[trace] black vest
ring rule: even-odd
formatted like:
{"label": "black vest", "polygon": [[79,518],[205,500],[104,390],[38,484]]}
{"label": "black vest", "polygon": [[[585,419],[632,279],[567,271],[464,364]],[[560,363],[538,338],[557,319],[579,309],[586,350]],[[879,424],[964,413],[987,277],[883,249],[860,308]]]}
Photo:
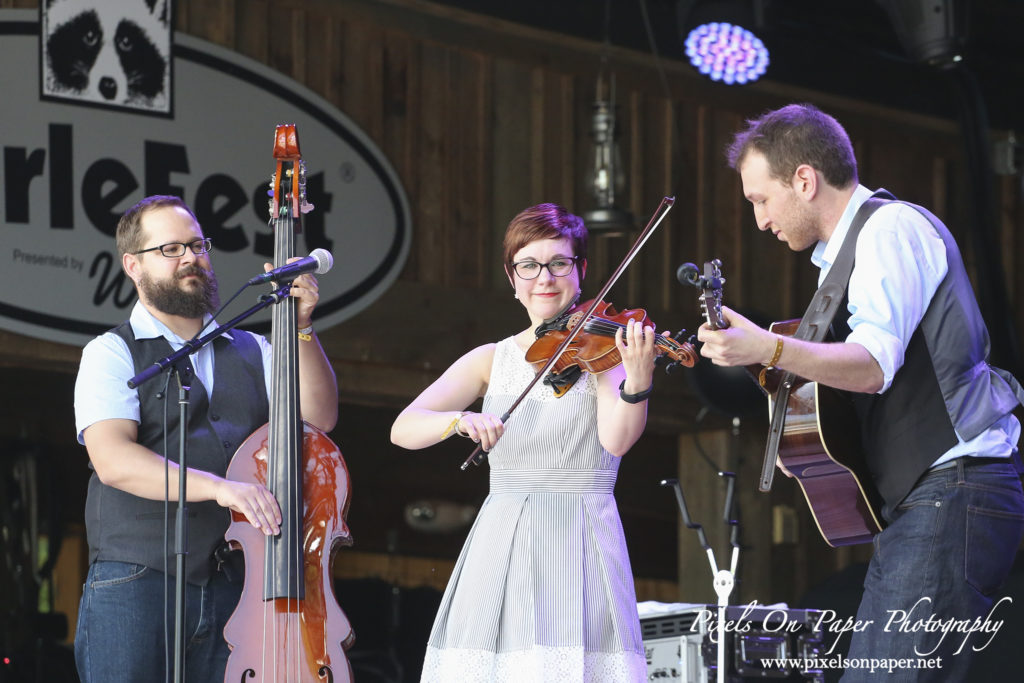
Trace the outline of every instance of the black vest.
{"label": "black vest", "polygon": [[[188,410],[187,466],[223,476],[234,452],[249,435],[268,420],[269,408],[260,347],[250,334],[235,329],[231,340],[221,337],[212,342],[214,351],[214,392],[211,400],[205,387],[193,372]],[[94,472],[89,482],[86,506],[86,521],[90,561],[103,560],[138,563],[163,572],[165,555],[170,573],[175,572],[175,544],[174,521],[176,502],[171,503],[167,525],[168,547],[164,547],[164,502],[142,498],[103,484]],[[156,396],[163,390],[164,379],[161,375],[138,387],[141,417],[137,442],[177,463],[179,414],[177,383],[172,381],[165,400]],[[203,586],[209,579],[212,551],[221,544],[230,520],[230,513],[214,501],[188,502],[188,554],[186,558],[186,581]],[[137,374],[173,352],[170,345],[163,337],[136,340],[129,322],[111,330],[127,342]],[[168,452],[164,453],[164,412],[167,418],[166,441]]]}
{"label": "black vest", "polygon": [[[973,439],[999,419],[1012,412],[1022,394],[1020,386],[1009,374],[988,365],[989,338],[957,245],[945,225],[927,210],[912,204],[901,202],[924,215],[935,228],[945,245],[948,270],[932,298],[921,322],[909,341],[903,362],[888,390],[882,394],[850,394],[860,419],[862,442],[875,485],[885,502],[883,513],[886,517],[910,491],[921,476],[939,456],[957,444],[957,432],[966,441]],[[837,315],[833,322],[834,338],[844,340],[849,335],[848,315]],[[846,297],[839,310],[848,311]]]}

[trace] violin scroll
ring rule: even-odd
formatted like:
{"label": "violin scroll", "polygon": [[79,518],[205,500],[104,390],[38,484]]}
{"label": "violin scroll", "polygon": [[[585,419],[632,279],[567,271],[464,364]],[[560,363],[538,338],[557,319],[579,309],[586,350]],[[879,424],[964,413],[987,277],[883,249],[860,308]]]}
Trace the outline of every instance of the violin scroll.
{"label": "violin scroll", "polygon": [[698,359],[694,343],[696,339],[694,335],[686,336],[688,332],[685,328],[670,336],[666,335],[666,339],[670,339],[680,347],[677,353],[660,353],[655,360],[656,364],[664,366],[666,374],[670,374],[674,370],[680,366],[693,367]]}

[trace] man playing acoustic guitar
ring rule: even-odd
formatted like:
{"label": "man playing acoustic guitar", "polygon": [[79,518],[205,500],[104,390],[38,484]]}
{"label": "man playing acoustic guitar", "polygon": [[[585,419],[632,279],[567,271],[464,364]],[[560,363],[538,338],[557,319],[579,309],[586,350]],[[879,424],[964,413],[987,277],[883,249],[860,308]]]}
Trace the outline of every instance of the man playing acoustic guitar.
{"label": "man playing acoustic guitar", "polygon": [[[987,364],[989,338],[955,242],[946,227],[925,209],[893,200],[881,202],[865,221],[854,217],[874,193],[858,183],[856,160],[847,134],[834,118],[809,105],[790,105],[761,116],[736,135],[727,153],[729,165],[740,173],[744,195],[752,203],[758,230],[770,232],[796,252],[813,247],[812,261],[820,270],[819,286],[841,253],[854,258],[845,297],[831,323],[835,342],[815,342],[775,335],[723,306],[726,329],[700,328],[701,353],[719,366],[765,364],[848,393],[857,415],[870,478],[881,496],[885,529],[877,535],[856,622],[867,626],[853,636],[848,657],[914,661],[922,657],[941,657],[940,669],[895,668],[888,677],[893,681],[967,681],[973,644],[932,629],[898,629],[890,620],[899,609],[923,620],[984,620],[1011,568],[1024,527],[1024,497],[1016,465],[1020,424],[1011,412],[1024,397],[1024,391],[1012,376]],[[843,681],[869,680],[870,670],[848,667]]]}

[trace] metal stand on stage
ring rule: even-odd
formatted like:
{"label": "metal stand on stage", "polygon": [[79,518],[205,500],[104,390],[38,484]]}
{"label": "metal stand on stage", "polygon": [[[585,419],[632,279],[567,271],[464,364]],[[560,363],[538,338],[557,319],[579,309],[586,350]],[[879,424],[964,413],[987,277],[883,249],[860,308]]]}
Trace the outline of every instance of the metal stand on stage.
{"label": "metal stand on stage", "polygon": [[689,514],[681,486],[677,479],[667,479],[662,481],[660,485],[673,487],[684,523],[687,527],[696,530],[701,547],[706,551],[712,572],[714,589],[718,599],[717,640],[717,683],[725,683],[725,655],[726,651],[725,642],[726,609],[729,604],[729,597],[734,586],[740,546],[739,541],[739,521],[733,518],[733,504],[735,484],[735,473],[720,471],[719,475],[727,479],[727,489],[723,519],[731,528],[730,541],[732,551],[729,569],[719,569],[715,557],[714,551],[708,543],[702,525],[693,522]]}
{"label": "metal stand on stage", "polygon": [[824,674],[816,664],[821,646],[821,611],[806,609],[791,609],[784,605],[728,605],[736,579],[739,551],[739,524],[733,513],[735,477],[733,473],[720,471],[718,475],[727,479],[723,521],[731,527],[730,543],[732,547],[729,569],[719,567],[702,527],[691,519],[680,484],[677,479],[666,479],[660,484],[673,487],[685,527],[695,530],[710,565],[718,605],[681,603],[668,605],[655,604],[641,620],[649,673],[667,682],[676,680],[688,683],[731,683],[767,680],[822,683]]}

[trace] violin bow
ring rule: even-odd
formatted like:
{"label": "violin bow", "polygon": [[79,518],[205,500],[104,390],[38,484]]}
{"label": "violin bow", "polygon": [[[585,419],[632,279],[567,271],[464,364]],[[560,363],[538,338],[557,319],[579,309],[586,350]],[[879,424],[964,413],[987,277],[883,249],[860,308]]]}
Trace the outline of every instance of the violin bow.
{"label": "violin bow", "polygon": [[[503,424],[507,422],[512,413],[525,398],[540,379],[544,377],[556,363],[566,349],[583,329],[585,324],[602,301],[662,221],[674,204],[674,197],[664,197],[644,229],[619,265],[596,295],[580,322],[570,330],[565,338],[542,368],[508,409],[500,418]],[[461,466],[461,470],[466,470],[470,464],[480,465],[486,453],[479,444]]]}

